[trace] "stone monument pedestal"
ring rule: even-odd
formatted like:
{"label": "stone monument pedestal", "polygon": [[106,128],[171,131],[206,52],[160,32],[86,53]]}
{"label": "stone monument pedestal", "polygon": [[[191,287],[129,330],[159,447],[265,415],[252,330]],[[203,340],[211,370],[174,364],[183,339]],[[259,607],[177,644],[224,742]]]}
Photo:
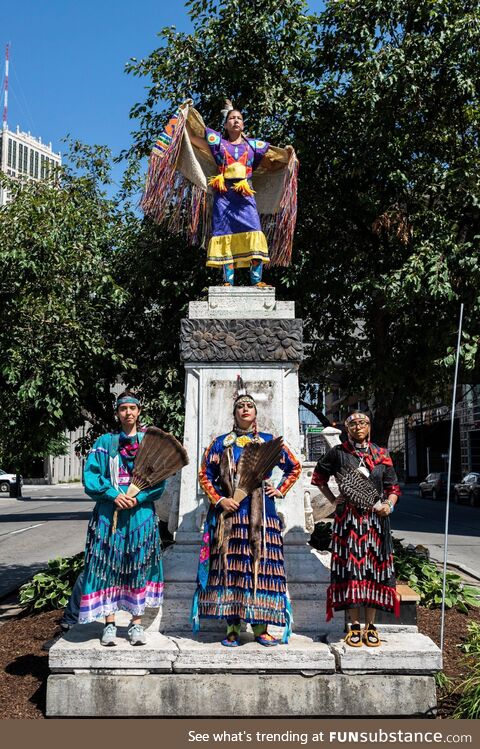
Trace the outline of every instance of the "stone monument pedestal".
{"label": "stone monument pedestal", "polygon": [[[429,716],[436,705],[433,673],[441,668],[440,650],[414,628],[407,632],[381,627],[383,646],[378,649],[359,648],[360,653],[343,645],[344,614],[340,611],[327,626],[325,619],[325,597],[329,579],[328,556],[309,547],[305,530],[304,483],[301,479],[277,505],[284,527],[284,550],[288,589],[292,605],[294,633],[288,646],[265,648],[254,642],[250,632],[242,633],[242,648],[226,649],[218,642],[226,624],[214,619],[201,620],[201,633],[192,635],[189,617],[196,577],[202,527],[207,508],[197,477],[203,453],[214,436],[231,430],[234,395],[239,374],[257,401],[259,429],[283,436],[295,454],[300,457],[298,369],[303,355],[302,322],[295,318],[293,302],[276,302],[274,289],[212,287],[205,302],[191,302],[188,319],[182,321],[181,352],[186,371],[184,443],[191,461],[180,475],[176,543],[164,554],[165,596],[163,610],[143,617],[148,629],[147,646],[132,648],[124,639],[129,616],[118,614],[119,646],[103,649],[99,642],[100,625],[78,625],[51,648],[49,661],[52,672],[47,687],[47,713],[49,717],[160,716],[366,716]],[[270,626],[273,635],[282,631]]]}
{"label": "stone monument pedestal", "polygon": [[[208,507],[198,482],[198,472],[204,452],[215,436],[230,431],[233,423],[233,403],[239,374],[258,404],[258,421],[260,430],[283,436],[300,460],[299,399],[298,369],[303,355],[302,321],[295,318],[294,302],[276,302],[275,290],[250,287],[210,287],[207,301],[190,303],[188,319],[182,321],[181,338],[181,354],[186,370],[184,443],[191,461],[181,474],[179,500],[179,522],[175,545],[164,554],[166,589],[161,621],[154,623],[166,635],[190,631],[189,616],[192,597],[194,592],[201,531]],[[285,561],[289,594],[291,598],[295,633],[326,637],[328,633],[343,628],[343,616],[337,616],[328,626],[325,621],[325,595],[329,573],[307,542],[308,536],[305,530],[304,483],[300,479],[284,499],[277,500],[277,509],[284,523]],[[224,621],[206,619],[201,621],[202,631],[224,632]],[[276,635],[282,632],[271,628]]]}

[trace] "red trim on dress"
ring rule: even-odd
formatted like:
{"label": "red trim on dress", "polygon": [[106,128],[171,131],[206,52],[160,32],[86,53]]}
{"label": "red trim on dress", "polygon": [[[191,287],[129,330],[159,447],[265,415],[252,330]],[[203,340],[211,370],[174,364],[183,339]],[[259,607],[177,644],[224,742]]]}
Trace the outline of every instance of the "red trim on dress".
{"label": "red trim on dress", "polygon": [[200,485],[212,504],[216,504],[220,500],[221,496],[216,490],[207,475],[207,462],[218,462],[219,458],[218,453],[213,453],[210,458],[210,454],[213,446],[216,440],[214,439],[205,452],[199,472],[198,476]]}
{"label": "red trim on dress", "polygon": [[329,476],[328,475],[318,471],[314,471],[312,477],[311,484],[316,486],[321,487],[328,485]]}
{"label": "red trim on dress", "polygon": [[282,493],[283,497],[297,481],[301,473],[302,467],[300,463],[295,456],[288,447],[285,443],[283,448],[286,453],[288,458],[292,464],[292,468],[289,474],[278,488],[278,490]]}
{"label": "red trim on dress", "polygon": [[[373,581],[347,581],[343,583],[334,583],[329,586],[327,593],[327,601],[326,622],[330,621],[333,617],[334,612],[340,606],[352,606],[356,608],[369,607],[374,608],[379,606],[385,610],[392,611],[397,618],[400,614],[400,598],[396,589]],[[338,599],[334,601],[334,595]]]}

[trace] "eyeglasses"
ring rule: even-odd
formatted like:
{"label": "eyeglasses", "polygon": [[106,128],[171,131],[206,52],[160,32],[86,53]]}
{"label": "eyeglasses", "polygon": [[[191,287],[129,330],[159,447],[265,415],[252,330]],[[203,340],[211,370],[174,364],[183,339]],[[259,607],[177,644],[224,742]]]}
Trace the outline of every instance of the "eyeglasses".
{"label": "eyeglasses", "polygon": [[362,420],[355,420],[348,423],[347,428],[358,427],[356,426],[363,427],[369,425],[368,421],[364,419],[360,419]]}

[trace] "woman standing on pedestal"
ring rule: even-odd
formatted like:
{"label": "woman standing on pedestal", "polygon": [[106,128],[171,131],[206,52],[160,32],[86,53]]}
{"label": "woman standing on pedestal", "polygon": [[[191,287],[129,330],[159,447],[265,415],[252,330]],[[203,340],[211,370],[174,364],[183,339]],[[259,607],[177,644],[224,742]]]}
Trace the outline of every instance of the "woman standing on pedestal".
{"label": "woman standing on pedestal", "polygon": [[[277,488],[270,484],[266,486],[261,524],[256,522],[252,515],[252,496],[247,496],[239,503],[232,498],[236,466],[245,447],[250,441],[263,442],[273,439],[273,435],[257,431],[257,408],[253,398],[246,394],[238,396],[234,404],[234,426],[232,432],[217,437],[206,450],[199,476],[200,483],[211,504],[205,525],[199,563],[198,584],[192,607],[193,628],[198,630],[200,617],[226,619],[227,630],[223,645],[229,647],[238,647],[242,620],[251,624],[257,642],[265,646],[275,646],[279,642],[267,632],[268,624],[285,627],[283,640],[287,643],[291,628],[290,604],[287,596],[280,520],[275,508],[275,497],[283,497],[301,475],[301,465],[285,445],[279,463],[284,475]],[[231,533],[228,539],[222,539],[221,513],[233,513]],[[255,591],[255,548],[264,547],[259,561],[257,586]]]}
{"label": "woman standing on pedestal", "polygon": [[[370,419],[365,413],[355,412],[346,418],[347,441],[330,449],[317,463],[311,482],[320,488],[325,497],[336,505],[332,537],[331,582],[327,592],[327,621],[331,620],[334,611],[348,609],[351,623],[350,629],[345,638],[347,644],[354,647],[365,645],[375,647],[380,646],[380,639],[374,623],[376,609],[392,611],[399,616],[399,600],[397,595],[389,517],[401,493],[391,459],[387,450],[370,442]],[[385,498],[378,509],[361,510],[340,497],[336,498],[328,486],[328,480],[344,468],[357,468],[372,481],[380,495]],[[360,610],[363,606],[365,610],[365,629],[362,634],[360,624]]]}
{"label": "woman standing on pedestal", "polygon": [[[166,222],[171,230],[186,233],[190,243],[203,245],[208,238],[207,266],[223,268],[224,286],[233,286],[235,268],[249,268],[251,284],[264,289],[267,285],[262,280],[263,264],[270,262],[274,265],[286,266],[290,265],[297,206],[297,180],[298,162],[292,147],[279,148],[261,140],[245,136],[243,114],[227,100],[223,111],[223,133],[206,127],[200,115],[191,105],[190,101],[184,103],[167,125],[152,151],[146,189],[142,201],[143,210],[158,223]],[[261,223],[255,195],[261,200],[263,217],[270,244],[270,253]],[[251,182],[255,171],[258,179],[254,190]]]}
{"label": "woman standing on pedestal", "polygon": [[[131,481],[135,457],[145,432],[139,425],[140,401],[133,393],[126,391],[117,398],[116,413],[120,427],[119,431],[103,435],[95,442],[87,460],[84,471],[85,492],[96,502],[88,527],[85,554],[85,567],[78,623],[87,623],[105,617],[105,625],[101,639],[102,646],[116,645],[115,611],[122,610],[130,612],[132,617],[127,636],[132,645],[146,644],[146,636],[140,621],[146,607],[158,608],[163,602],[163,581],[160,540],[154,501],[162,496],[166,481],[140,492],[135,498],[126,497],[125,493]],[[116,531],[112,525],[115,510],[119,510]]]}
{"label": "woman standing on pedestal", "polygon": [[265,168],[273,171],[282,166],[280,162],[275,163],[266,158],[271,144],[260,140],[245,137],[243,115],[230,105],[230,109],[225,111],[224,134],[207,127],[204,139],[194,135],[187,123],[187,131],[194,146],[202,150],[211,152],[219,171],[218,175],[210,179],[209,184],[213,189],[212,233],[207,252],[207,267],[223,267],[224,286],[233,286],[235,268],[250,267],[250,284],[264,289],[267,285],[262,280],[263,264],[269,262],[267,240],[262,230],[251,181],[252,174],[262,163]]}

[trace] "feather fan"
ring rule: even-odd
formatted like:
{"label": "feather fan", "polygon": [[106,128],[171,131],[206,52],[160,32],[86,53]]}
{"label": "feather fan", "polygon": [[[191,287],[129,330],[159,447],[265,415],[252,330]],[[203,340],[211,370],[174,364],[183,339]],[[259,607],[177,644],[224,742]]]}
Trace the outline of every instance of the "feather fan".
{"label": "feather fan", "polygon": [[[157,427],[151,426],[146,429],[145,434],[139,446],[135,460],[132,481],[127,490],[125,496],[129,498],[135,498],[142,490],[155,486],[188,464],[188,456],[186,450],[176,438],[171,434]],[[115,508],[112,526],[112,534],[116,531],[119,508]]]}
{"label": "feather fan", "polygon": [[146,431],[143,439],[140,444],[134,463],[134,469],[132,481],[126,493],[128,497],[135,497],[140,491],[158,484],[165,479],[169,477],[188,464],[188,456],[186,450],[176,438],[171,434],[157,427],[149,426]]}
{"label": "feather fan", "polygon": [[265,477],[279,461],[283,448],[283,438],[279,437],[269,441],[261,443],[251,442],[246,446],[239,460],[237,471],[237,487],[234,493],[233,498],[240,502],[247,495],[251,495],[250,527],[249,532],[250,545],[253,561],[254,599],[256,595],[261,555],[261,533],[263,518],[263,492],[259,491]]}
{"label": "feather fan", "polygon": [[336,475],[336,479],[340,492],[347,502],[362,510],[370,510],[379,501],[383,499],[376,488],[372,481],[355,468],[349,466],[341,469]]}
{"label": "feather fan", "polygon": [[246,496],[252,493],[255,489],[260,487],[265,477],[273,468],[278,462],[283,449],[283,437],[278,437],[270,441],[261,443],[253,442],[248,443],[243,452],[239,460],[237,468],[237,487],[234,492],[233,498],[239,502]]}
{"label": "feather fan", "polygon": [[[224,585],[228,586],[227,575],[228,568],[227,561],[228,546],[231,534],[233,523],[233,513],[221,512],[218,522],[217,531],[217,546],[219,551],[220,559],[224,572]],[[235,465],[232,448],[228,446],[223,453],[220,460],[220,482],[225,497],[233,497],[233,485]]]}

